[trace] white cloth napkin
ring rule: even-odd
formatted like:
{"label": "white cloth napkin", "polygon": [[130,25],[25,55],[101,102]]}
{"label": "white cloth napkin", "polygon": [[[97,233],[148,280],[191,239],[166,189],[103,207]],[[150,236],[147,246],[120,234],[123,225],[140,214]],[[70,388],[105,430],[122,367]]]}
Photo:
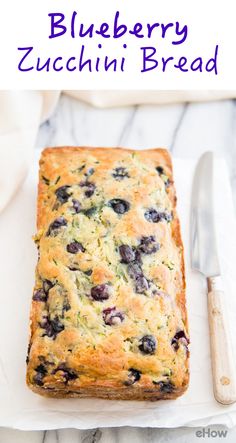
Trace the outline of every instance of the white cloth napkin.
{"label": "white cloth napkin", "polygon": [[[72,428],[86,429],[97,427],[127,426],[154,427],[204,426],[212,424],[223,424],[230,427],[236,425],[236,404],[229,406],[223,406],[216,403],[212,393],[212,387],[205,286],[204,278],[190,270],[189,249],[189,220],[191,184],[195,165],[192,161],[175,159],[174,168],[178,199],[178,208],[181,220],[186,256],[187,296],[191,341],[191,380],[188,392],[177,400],[155,402],[113,401],[94,399],[46,399],[31,392],[25,385],[25,359],[28,341],[28,322],[37,253],[31,237],[35,230],[36,193],[37,189],[37,165],[35,160],[31,173],[11,203],[0,216],[0,267],[1,271],[0,289],[0,426],[29,430]],[[236,337],[236,324],[235,320],[236,304],[235,290],[236,276],[235,270],[236,256],[235,222],[230,188],[226,166],[223,160],[216,160],[215,171],[216,220],[217,224],[219,254],[225,286],[225,292],[229,315],[229,325],[232,337]],[[233,344],[236,356],[236,340]]]}
{"label": "white cloth napkin", "polygon": [[55,106],[60,93],[43,91],[42,92],[32,91],[0,91],[0,214],[25,178],[29,168],[32,159],[35,142],[40,122],[49,117]]}
{"label": "white cloth napkin", "polygon": [[[27,173],[32,156],[32,149],[35,143],[36,137],[40,123],[50,116],[55,108],[57,102],[60,95],[61,91],[0,91],[0,212],[3,210],[21,184]],[[82,100],[99,107],[129,105],[141,103],[166,103],[188,101],[213,100],[232,97],[236,97],[236,91],[63,91],[76,98]]]}

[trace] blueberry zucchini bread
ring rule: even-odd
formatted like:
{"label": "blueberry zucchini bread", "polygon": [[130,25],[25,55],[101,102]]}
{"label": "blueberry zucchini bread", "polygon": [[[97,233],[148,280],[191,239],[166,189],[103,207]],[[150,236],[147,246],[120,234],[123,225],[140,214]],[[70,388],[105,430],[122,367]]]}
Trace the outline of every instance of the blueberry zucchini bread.
{"label": "blueberry zucchini bread", "polygon": [[176,198],[173,182],[171,160],[167,151],[163,149],[139,151],[115,149],[63,147],[43,150],[40,162],[37,223],[38,229],[35,239],[39,254],[31,308],[30,337],[27,360],[27,384],[36,393],[52,397],[99,397],[113,399],[155,400],[176,398],[187,389],[189,377],[188,368],[189,344],[185,298],[185,283],[183,253],[179,222],[176,212]]}

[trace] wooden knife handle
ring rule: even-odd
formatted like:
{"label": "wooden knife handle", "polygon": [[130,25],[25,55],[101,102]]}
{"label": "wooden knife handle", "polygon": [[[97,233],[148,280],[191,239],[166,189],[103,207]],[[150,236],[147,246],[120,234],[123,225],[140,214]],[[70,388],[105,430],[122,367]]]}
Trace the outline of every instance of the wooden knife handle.
{"label": "wooden knife handle", "polygon": [[223,291],[219,289],[219,281],[220,277],[211,277],[207,279],[208,285],[208,310],[210,334],[211,355],[211,359],[213,379],[213,386],[215,399],[221,404],[228,405],[236,402],[236,372],[234,360],[230,342],[229,332],[224,301],[225,295]]}

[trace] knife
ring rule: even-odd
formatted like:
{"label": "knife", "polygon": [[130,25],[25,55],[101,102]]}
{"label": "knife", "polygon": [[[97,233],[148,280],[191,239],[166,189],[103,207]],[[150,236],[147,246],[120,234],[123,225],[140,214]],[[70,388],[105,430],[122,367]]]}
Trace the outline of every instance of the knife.
{"label": "knife", "polygon": [[205,276],[207,280],[208,313],[209,325],[213,387],[215,399],[220,403],[227,405],[236,402],[236,375],[232,350],[230,342],[228,326],[225,309],[226,295],[222,288],[221,273],[217,250],[217,245],[214,218],[213,191],[213,168],[214,160],[212,152],[206,152],[201,157],[197,165],[193,181],[192,194],[191,221],[191,263],[192,269],[199,272]]}

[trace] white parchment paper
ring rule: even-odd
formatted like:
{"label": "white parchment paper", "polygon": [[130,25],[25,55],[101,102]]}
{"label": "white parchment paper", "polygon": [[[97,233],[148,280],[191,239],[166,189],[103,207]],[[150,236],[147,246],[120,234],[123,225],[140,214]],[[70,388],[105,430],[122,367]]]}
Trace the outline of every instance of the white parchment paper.
{"label": "white parchment paper", "polygon": [[[188,392],[178,400],[154,402],[113,401],[94,399],[46,399],[31,392],[25,385],[25,359],[28,341],[28,322],[37,253],[31,237],[35,232],[36,194],[37,184],[37,160],[24,184],[9,207],[0,215],[0,397],[0,426],[29,430],[64,428],[84,428],[122,426],[161,427],[196,426],[215,424],[224,424],[230,427],[236,424],[236,405],[222,406],[215,402],[212,391],[205,281],[203,277],[191,271],[189,261],[189,219],[191,186],[194,168],[194,161],[177,159],[173,162],[178,198],[178,209],[182,224],[182,230],[185,247],[187,279],[187,299],[191,339],[191,380]],[[215,206],[219,254],[225,286],[225,291],[231,335],[235,354],[236,350],[236,228],[231,195],[226,166],[223,160],[216,160],[215,165]]]}

